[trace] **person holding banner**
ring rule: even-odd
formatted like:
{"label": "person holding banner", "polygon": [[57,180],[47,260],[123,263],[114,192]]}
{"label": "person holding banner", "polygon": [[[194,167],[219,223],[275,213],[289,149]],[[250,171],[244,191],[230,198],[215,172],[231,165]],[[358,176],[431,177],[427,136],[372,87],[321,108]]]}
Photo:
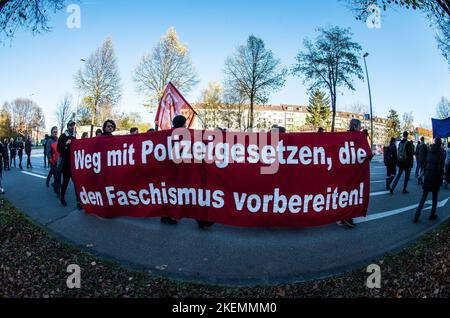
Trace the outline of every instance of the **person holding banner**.
{"label": "person holding banner", "polygon": [[[360,132],[362,129],[361,125],[361,121],[357,119],[353,118],[350,122],[348,131],[353,132]],[[344,225],[352,229],[356,227],[355,223],[354,223],[353,219],[346,219],[348,220],[343,220],[338,222],[337,224],[341,226],[342,225]],[[372,159],[373,155],[372,155],[368,157],[370,161]]]}
{"label": "person holding banner", "polygon": [[445,183],[445,189],[448,189],[448,185],[450,182],[450,141],[447,146],[446,152],[445,167],[445,180],[444,185]]}
{"label": "person holding banner", "polygon": [[105,121],[103,125],[103,130],[102,135],[107,136],[112,136],[112,134],[116,129],[116,125],[114,121],[109,119]]}
{"label": "person holding banner", "polygon": [[[76,139],[75,131],[76,121],[70,120],[67,125],[67,129],[64,134],[59,137],[57,145],[57,150],[60,155],[60,160],[62,160],[62,170],[63,180],[62,187],[60,195],[60,201],[63,206],[67,206],[67,202],[65,200],[65,196],[67,188],[71,178],[71,163],[70,148],[72,140]],[[79,199],[78,194],[75,189],[77,201],[77,208],[81,209],[82,206]]]}

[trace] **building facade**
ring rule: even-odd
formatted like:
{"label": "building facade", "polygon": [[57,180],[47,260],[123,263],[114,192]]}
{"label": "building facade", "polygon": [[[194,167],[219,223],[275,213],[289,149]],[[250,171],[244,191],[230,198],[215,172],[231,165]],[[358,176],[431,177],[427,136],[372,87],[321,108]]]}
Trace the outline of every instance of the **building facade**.
{"label": "building facade", "polygon": [[[293,105],[267,105],[263,106],[255,106],[254,113],[254,128],[259,129],[267,130],[273,125],[277,125],[285,127],[288,132],[315,132],[318,127],[313,127],[307,124],[307,119],[308,113],[307,106]],[[370,120],[365,120],[364,115],[347,112],[336,111],[335,131],[347,131],[351,119],[356,118],[362,121],[363,129],[368,129],[370,134]],[[373,117],[374,131],[374,144],[379,145],[384,145],[387,141],[387,119],[379,117]],[[247,111],[239,115],[242,116],[240,127],[230,124],[229,116],[219,116],[215,122],[218,127],[236,130],[246,130],[246,125],[248,117]],[[197,104],[193,106],[201,114],[207,114],[208,110],[204,108],[202,104]],[[202,122],[196,118],[194,125],[194,129],[203,129]],[[228,114],[233,114],[237,116],[236,110],[228,109]],[[235,119],[233,123],[238,122]]]}

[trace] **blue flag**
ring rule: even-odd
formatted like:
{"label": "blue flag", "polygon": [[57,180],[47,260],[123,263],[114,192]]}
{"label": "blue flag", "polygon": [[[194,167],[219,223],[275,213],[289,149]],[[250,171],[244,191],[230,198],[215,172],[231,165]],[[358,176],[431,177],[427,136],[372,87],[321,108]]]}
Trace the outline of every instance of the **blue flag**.
{"label": "blue flag", "polygon": [[444,120],[432,119],[433,132],[434,138],[443,138],[450,137],[450,117]]}

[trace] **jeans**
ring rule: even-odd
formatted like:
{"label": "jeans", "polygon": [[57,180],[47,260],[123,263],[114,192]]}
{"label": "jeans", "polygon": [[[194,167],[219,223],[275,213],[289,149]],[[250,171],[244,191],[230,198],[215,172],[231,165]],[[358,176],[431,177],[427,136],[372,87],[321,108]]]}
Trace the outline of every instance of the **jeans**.
{"label": "jeans", "polygon": [[50,180],[53,175],[54,181],[52,184],[52,186],[54,190],[57,194],[59,194],[61,189],[61,181],[60,174],[57,170],[57,168],[56,164],[54,165],[50,164],[50,170],[48,174],[46,183],[49,184]]}
{"label": "jeans", "polygon": [[405,191],[407,190],[407,186],[410,176],[411,171],[411,167],[405,167],[401,166],[400,168],[399,166],[399,171],[397,175],[391,188],[393,192],[396,187],[403,173],[404,171],[405,173],[405,177],[403,191]]}

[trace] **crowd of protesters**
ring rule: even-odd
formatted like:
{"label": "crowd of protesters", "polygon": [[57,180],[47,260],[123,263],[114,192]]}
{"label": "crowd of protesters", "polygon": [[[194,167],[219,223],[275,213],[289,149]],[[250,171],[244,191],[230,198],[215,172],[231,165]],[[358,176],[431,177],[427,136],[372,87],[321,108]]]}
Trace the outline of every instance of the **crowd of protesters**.
{"label": "crowd of protesters", "polygon": [[446,190],[450,181],[450,143],[443,145],[441,138],[435,138],[433,145],[427,145],[423,136],[414,149],[414,145],[412,141],[408,140],[409,133],[404,131],[402,139],[396,147],[396,139],[392,138],[389,146],[385,148],[384,157],[384,163],[386,167],[386,189],[393,195],[397,184],[404,172],[403,194],[409,194],[407,188],[414,162],[415,155],[416,165],[415,175],[418,185],[422,185],[423,192],[413,220],[414,224],[418,222],[425,203],[430,192],[432,193],[432,202],[431,213],[429,217],[430,220],[437,220],[438,193],[443,185]]}
{"label": "crowd of protesters", "polygon": [[[424,137],[421,138],[416,147],[409,139],[409,133],[404,131],[402,140],[397,144],[396,138],[391,138],[390,143],[384,150],[384,163],[386,167],[386,190],[393,194],[400,179],[404,174],[403,194],[409,193],[407,188],[415,160],[416,164],[415,176],[419,185],[422,185],[423,191],[413,222],[417,223],[429,193],[432,192],[432,204],[430,220],[437,220],[437,212],[438,194],[442,186],[447,189],[450,182],[450,142],[444,147],[440,138],[436,138],[431,146],[426,144]],[[76,122],[72,120],[67,123],[67,129],[58,137],[58,127],[51,127],[50,135],[46,135],[44,142],[44,167],[49,169],[46,181],[46,186],[51,187],[58,197],[63,206],[68,206],[65,198],[67,189],[72,178],[71,169],[70,147],[72,142],[76,137]],[[21,170],[24,149],[27,156],[27,168],[32,170],[31,157],[32,141],[28,135],[24,142],[21,137],[5,139],[0,144],[0,193],[4,193],[2,182],[2,170],[11,170],[12,166],[16,167],[16,157],[18,157],[18,165]],[[94,137],[112,136],[116,129],[116,123],[112,120],[105,120],[102,129],[97,129]],[[173,118],[172,128],[185,128],[187,120],[184,116],[178,115]],[[362,130],[361,123],[358,119],[351,119],[348,131],[360,132]],[[269,132],[276,133],[286,133],[286,128],[274,124]],[[350,228],[356,228],[353,219],[347,219],[337,223]],[[161,218],[162,224],[176,225],[178,221],[166,216]],[[202,220],[197,220],[198,226],[204,228],[211,227],[214,223]],[[77,209],[83,209],[78,195],[75,190]],[[133,126],[130,130],[130,135],[139,134],[139,129]],[[81,138],[88,138],[88,132],[82,134]],[[324,128],[319,128],[318,133],[325,133]],[[147,133],[155,132],[155,129],[148,129]],[[362,131],[369,137],[367,130]],[[226,132],[226,129],[218,128],[217,129]],[[370,154],[370,161],[374,155]]]}

